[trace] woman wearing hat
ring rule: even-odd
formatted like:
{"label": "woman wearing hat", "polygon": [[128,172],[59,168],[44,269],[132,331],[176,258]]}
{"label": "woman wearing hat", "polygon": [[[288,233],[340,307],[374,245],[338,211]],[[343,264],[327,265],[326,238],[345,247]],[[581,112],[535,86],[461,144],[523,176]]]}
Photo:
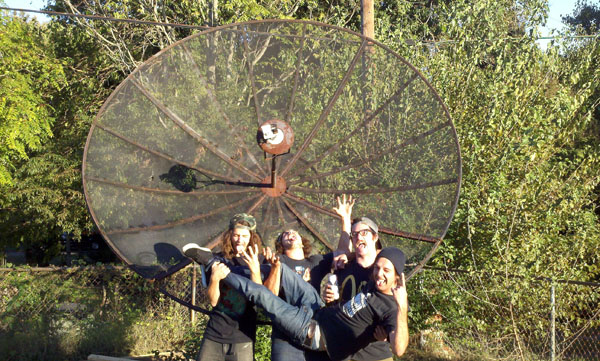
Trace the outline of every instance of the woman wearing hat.
{"label": "woman wearing hat", "polygon": [[[253,344],[255,340],[256,328],[256,312],[252,303],[248,302],[244,297],[225,283],[220,281],[218,272],[213,272],[210,276],[207,291],[208,297],[212,307],[197,360],[226,361],[253,361]],[[259,253],[262,243],[261,238],[256,231],[256,219],[249,214],[241,213],[235,215],[230,221],[228,230],[222,235],[220,245],[221,251],[218,255],[223,258],[228,266],[249,266],[252,281],[261,284],[260,269],[260,263],[265,259]]]}

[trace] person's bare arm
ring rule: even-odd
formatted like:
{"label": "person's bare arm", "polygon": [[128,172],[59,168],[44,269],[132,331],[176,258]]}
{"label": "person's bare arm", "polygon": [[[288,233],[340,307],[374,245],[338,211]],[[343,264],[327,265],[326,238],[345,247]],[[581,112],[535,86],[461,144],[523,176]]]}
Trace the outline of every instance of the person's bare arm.
{"label": "person's bare arm", "polygon": [[351,225],[351,220],[352,210],[354,203],[354,199],[350,196],[346,197],[345,193],[342,198],[337,197],[338,206],[332,209],[340,216],[342,221],[340,235],[338,242],[338,246],[335,252],[335,255],[344,254],[350,254],[352,251],[352,245],[350,241]]}
{"label": "person's bare arm", "polygon": [[271,270],[268,276],[265,280],[264,284],[270,291],[276,295],[278,295],[280,286],[281,263],[278,255],[274,254],[269,247],[264,249],[264,253],[265,258],[271,265]]}
{"label": "person's bare arm", "polygon": [[220,291],[219,289],[220,281],[226,277],[230,270],[224,263],[216,262],[211,268],[211,275],[209,283],[207,290],[207,294],[211,305],[214,307],[218,304],[218,301],[220,297]]}
{"label": "person's bare arm", "polygon": [[396,328],[390,333],[389,338],[393,354],[399,357],[403,355],[408,345],[409,339],[409,334],[407,322],[408,322],[408,304],[404,273],[401,276],[401,284],[397,287],[392,289],[398,308],[396,316]]}

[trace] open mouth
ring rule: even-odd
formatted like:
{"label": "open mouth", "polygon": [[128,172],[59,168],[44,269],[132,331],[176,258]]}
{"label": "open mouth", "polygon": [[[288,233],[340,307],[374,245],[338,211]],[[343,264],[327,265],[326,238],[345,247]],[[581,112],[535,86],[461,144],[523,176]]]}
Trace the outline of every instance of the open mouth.
{"label": "open mouth", "polygon": [[361,241],[356,244],[356,246],[357,250],[361,249],[365,249],[367,246],[366,242],[362,241]]}

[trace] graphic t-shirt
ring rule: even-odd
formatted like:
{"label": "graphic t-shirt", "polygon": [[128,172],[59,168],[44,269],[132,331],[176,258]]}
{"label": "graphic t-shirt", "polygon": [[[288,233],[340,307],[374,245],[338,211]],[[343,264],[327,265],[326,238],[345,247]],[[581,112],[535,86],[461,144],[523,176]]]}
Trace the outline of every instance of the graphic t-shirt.
{"label": "graphic t-shirt", "polygon": [[[220,296],[217,304],[211,311],[209,320],[205,330],[205,337],[213,341],[221,343],[233,343],[254,342],[256,333],[256,318],[257,314],[253,303],[247,301],[245,297],[224,282],[220,282],[219,286]],[[225,259],[228,266],[247,266],[240,256],[232,259]],[[264,262],[264,257],[260,256],[258,261]]]}
{"label": "graphic t-shirt", "polygon": [[[375,341],[374,334],[375,328],[380,325],[384,327],[388,334],[396,328],[397,305],[393,296],[384,294],[376,290],[371,283],[363,291],[358,293],[351,299],[345,303],[319,310],[315,317],[318,322],[325,339],[329,356],[335,360],[343,360],[350,357],[354,358],[357,352]],[[390,344],[386,343],[388,348]]]}
{"label": "graphic t-shirt", "polygon": [[[342,304],[352,299],[364,289],[370,282],[373,269],[373,265],[367,268],[364,268],[356,262],[356,259],[351,259],[346,265],[344,269],[337,270],[335,273],[337,276],[340,295],[340,303]],[[352,356],[352,360],[361,361],[372,361],[381,360],[393,357],[390,347],[389,342],[385,341],[375,341]]]}
{"label": "graphic t-shirt", "polygon": [[281,262],[286,265],[302,277],[307,267],[310,269],[310,284],[317,290],[319,290],[321,280],[331,269],[331,265],[333,258],[333,253],[327,253],[329,254],[322,255],[316,254],[302,260],[295,260],[290,258],[284,254],[280,255]]}

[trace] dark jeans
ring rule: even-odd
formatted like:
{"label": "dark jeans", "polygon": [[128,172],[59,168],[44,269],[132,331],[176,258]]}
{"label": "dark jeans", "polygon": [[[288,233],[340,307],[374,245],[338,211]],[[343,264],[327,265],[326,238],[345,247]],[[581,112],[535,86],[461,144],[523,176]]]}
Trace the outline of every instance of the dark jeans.
{"label": "dark jeans", "polygon": [[205,337],[202,342],[199,352],[196,359],[198,361],[204,361],[208,360],[213,361],[253,361],[253,349],[252,342],[228,344],[221,343],[210,340]]}
{"label": "dark jeans", "polygon": [[258,285],[240,274],[247,274],[247,267],[234,267],[224,281],[246,297],[250,301],[263,308],[267,316],[271,319],[273,324],[286,334],[297,346],[302,346],[306,338],[310,321],[315,311],[324,306],[319,294],[309,283],[304,281],[299,275],[284,264],[281,264],[281,275],[280,288],[285,290],[285,301],[275,295],[262,285]]}

